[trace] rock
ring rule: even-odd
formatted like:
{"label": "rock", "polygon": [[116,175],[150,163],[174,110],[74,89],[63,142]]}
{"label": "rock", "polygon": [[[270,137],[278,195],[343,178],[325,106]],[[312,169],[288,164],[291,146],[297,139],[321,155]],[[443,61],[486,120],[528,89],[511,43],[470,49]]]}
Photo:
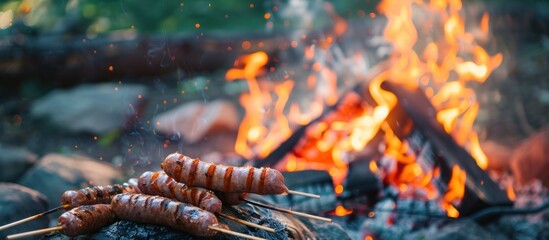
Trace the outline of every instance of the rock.
{"label": "rock", "polygon": [[41,159],[38,164],[29,170],[20,180],[20,184],[36,190],[46,195],[52,207],[56,207],[60,205],[61,201],[61,196],[65,190],[78,189],[92,185],[107,185],[112,183],[116,179],[121,179],[122,175],[111,165],[80,156],[67,156],[55,154],[48,154]]}
{"label": "rock", "polygon": [[154,121],[156,123],[155,130],[164,134],[182,136],[184,140],[190,143],[196,143],[207,135],[222,130],[229,131],[233,131],[237,129],[239,124],[239,119],[237,111],[231,102],[219,100],[207,103],[197,102],[190,102],[158,116]]}
{"label": "rock", "polygon": [[537,178],[541,180],[544,186],[549,187],[549,174],[546,173],[549,171],[549,129],[544,129],[533,135],[521,143],[521,145],[515,149],[511,157],[510,166],[514,176],[520,185],[523,185]]}
{"label": "rock", "polygon": [[116,129],[122,128],[137,117],[144,104],[147,91],[146,86],[135,84],[121,84],[106,83],[94,85],[81,85],[75,88],[68,90],[56,90],[49,93],[35,102],[31,109],[31,116],[35,118],[44,118],[49,120],[54,125],[59,128],[74,132],[87,132],[95,134],[104,134]]}
{"label": "rock", "polygon": [[[12,183],[0,183],[0,226],[4,225],[47,210],[48,204],[46,196],[34,190]],[[4,239],[8,235],[33,230],[35,230],[48,227],[49,221],[49,217],[42,217],[42,218],[13,227],[0,232],[0,239]]]}
{"label": "rock", "polygon": [[23,148],[14,147],[8,146],[4,146],[0,145],[0,182],[14,182],[24,174],[26,170],[32,166],[36,162],[37,156],[31,152]]}
{"label": "rock", "polygon": [[488,169],[500,171],[508,171],[510,167],[510,160],[513,149],[510,147],[505,146],[497,142],[488,140],[481,143],[482,149],[486,155],[488,160]]}

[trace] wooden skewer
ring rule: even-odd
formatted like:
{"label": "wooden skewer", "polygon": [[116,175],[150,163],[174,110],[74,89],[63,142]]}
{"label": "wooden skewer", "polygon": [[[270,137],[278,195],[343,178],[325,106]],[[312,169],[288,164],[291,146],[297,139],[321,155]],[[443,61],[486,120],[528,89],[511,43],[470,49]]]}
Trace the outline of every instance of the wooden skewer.
{"label": "wooden skewer", "polygon": [[290,214],[292,214],[308,218],[322,221],[329,222],[331,223],[333,220],[329,218],[326,218],[309,214],[298,212],[291,210],[277,207],[271,206],[258,202],[246,199],[241,199],[244,201],[257,206],[266,208]]}
{"label": "wooden skewer", "polygon": [[48,228],[39,230],[31,231],[23,233],[15,234],[7,236],[6,239],[16,239],[30,236],[39,235],[51,232],[62,230],[64,228],[61,226],[55,226],[57,227]]}
{"label": "wooden skewer", "polygon": [[288,190],[288,194],[300,195],[303,196],[313,198],[320,199],[320,195],[307,193],[298,191],[290,190]]}
{"label": "wooden skewer", "polygon": [[208,226],[208,228],[215,231],[222,232],[227,234],[236,236],[248,239],[257,240],[266,240],[266,239],[249,235],[233,231],[226,229],[213,226]]}
{"label": "wooden skewer", "polygon": [[221,213],[218,213],[219,215],[223,217],[239,223],[256,228],[262,229],[270,232],[274,233],[276,232],[273,228],[267,227],[257,224],[239,219],[235,217]]}
{"label": "wooden skewer", "polygon": [[11,227],[27,222],[41,217],[63,209],[70,207],[69,203],[64,205],[60,206],[32,216],[14,222],[1,226],[0,227],[0,231],[4,230]]}

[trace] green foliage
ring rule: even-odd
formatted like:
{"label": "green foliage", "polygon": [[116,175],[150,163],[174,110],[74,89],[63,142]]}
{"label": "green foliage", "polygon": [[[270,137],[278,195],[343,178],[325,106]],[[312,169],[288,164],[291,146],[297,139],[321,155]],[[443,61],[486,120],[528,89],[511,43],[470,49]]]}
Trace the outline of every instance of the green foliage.
{"label": "green foliage", "polygon": [[[124,30],[133,29],[142,33],[198,33],[235,31],[244,32],[265,30],[268,21],[273,21],[273,29],[300,27],[300,16],[293,16],[297,19],[280,17],[274,9],[275,3],[287,4],[288,0],[272,1],[246,0],[183,0],[177,1],[167,0],[42,0],[9,0],[0,4],[0,12],[12,10],[14,16],[13,21],[22,21],[28,26],[38,29],[42,32],[48,32],[77,20],[80,30],[91,36],[99,35],[118,30]],[[376,0],[350,0],[346,1],[331,1],[335,6],[337,11],[345,17],[356,17],[358,12],[367,13],[374,11]],[[316,26],[322,26],[330,22],[328,14],[318,14],[313,21]],[[308,9],[322,9],[323,0],[303,0]],[[272,15],[268,20],[265,16],[266,12]]]}

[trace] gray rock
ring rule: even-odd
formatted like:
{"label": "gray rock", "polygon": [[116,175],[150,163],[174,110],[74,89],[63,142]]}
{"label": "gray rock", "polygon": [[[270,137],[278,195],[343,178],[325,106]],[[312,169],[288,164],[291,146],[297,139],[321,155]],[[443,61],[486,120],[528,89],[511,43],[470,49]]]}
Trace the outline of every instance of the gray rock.
{"label": "gray rock", "polygon": [[73,89],[67,90],[56,90],[49,93],[35,102],[31,109],[31,116],[38,119],[46,118],[54,125],[60,128],[73,132],[87,132],[95,134],[104,134],[113,130],[125,127],[127,123],[135,119],[138,115],[145,101],[147,90],[146,86],[135,84],[119,84],[105,83],[94,85],[81,85]]}
{"label": "gray rock", "polygon": [[171,135],[182,136],[185,141],[189,143],[195,143],[201,140],[207,135],[222,131],[234,131],[238,128],[239,122],[239,116],[235,107],[230,101],[217,100],[211,102],[205,103],[197,101],[187,103],[169,111],[161,114],[154,119],[155,125],[155,130],[164,134]]}
{"label": "gray rock", "polygon": [[123,175],[111,165],[80,156],[67,156],[55,154],[49,154],[45,156],[20,179],[20,184],[36,190],[46,195],[52,207],[56,207],[60,205],[61,196],[65,190],[78,189],[92,185],[106,185],[110,184],[116,179],[121,179]]}
{"label": "gray rock", "polygon": [[14,182],[18,180],[25,172],[29,168],[36,162],[37,156],[31,152],[23,148],[13,147],[9,146],[5,146],[0,145],[0,182]]}
{"label": "gray rock", "polygon": [[[46,197],[42,194],[34,190],[12,183],[0,183],[0,226],[22,219],[29,216],[34,215],[47,210],[48,204]],[[0,232],[0,239],[4,239],[7,235],[39,229],[48,227],[49,219],[48,217],[42,217],[42,218],[13,227]]]}

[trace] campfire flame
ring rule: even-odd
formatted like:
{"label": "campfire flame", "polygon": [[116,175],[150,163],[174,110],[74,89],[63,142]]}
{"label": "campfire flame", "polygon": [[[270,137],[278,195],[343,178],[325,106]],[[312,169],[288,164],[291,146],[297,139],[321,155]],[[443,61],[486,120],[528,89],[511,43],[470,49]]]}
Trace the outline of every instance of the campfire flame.
{"label": "campfire flame", "polygon": [[[438,193],[430,181],[440,170],[426,171],[417,162],[406,141],[398,138],[385,120],[399,100],[392,94],[380,88],[382,82],[391,81],[413,89],[421,88],[430,99],[437,111],[436,118],[446,132],[450,135],[473,156],[480,168],[486,169],[488,161],[479,144],[478,136],[473,127],[479,108],[471,83],[483,83],[495,68],[502,63],[501,53],[491,56],[475,41],[478,36],[465,30],[465,22],[460,13],[463,4],[458,0],[432,0],[427,2],[414,0],[383,0],[378,6],[378,12],[388,18],[383,37],[392,44],[391,67],[377,75],[368,85],[368,91],[377,105],[369,106],[356,94],[346,94],[338,108],[316,123],[307,128],[304,138],[292,153],[288,154],[280,168],[289,171],[308,169],[318,169],[327,170],[333,178],[336,193],[343,192],[342,182],[347,172],[350,153],[365,151],[376,136],[382,135],[385,156],[393,161],[389,168],[372,161],[369,167],[373,173],[383,173],[384,181],[397,186],[402,194],[413,193],[419,189],[424,192],[427,199],[440,198],[442,207],[450,217],[458,217],[460,212],[453,206],[462,199],[465,191],[466,172],[455,165],[446,193]],[[288,78],[277,82],[257,81],[265,72],[268,56],[263,51],[244,56],[235,62],[235,66],[226,73],[227,80],[246,79],[249,91],[240,95],[240,102],[246,111],[237,136],[235,151],[248,159],[265,157],[291,135],[293,127],[306,124],[323,111],[325,106],[333,106],[338,99],[337,72],[326,63],[329,58],[329,50],[335,38],[343,35],[348,27],[346,22],[327,5],[326,9],[335,22],[333,32],[320,40],[318,46],[312,45],[304,48],[304,69],[312,72],[304,80],[314,99],[304,108],[300,108],[301,101],[288,104],[289,94],[294,88],[294,81]],[[484,14],[480,22],[479,33],[488,35],[489,16]],[[340,206],[336,211],[337,216],[352,212]],[[429,42],[418,42],[418,39],[429,39]],[[438,27],[442,30],[433,32]]]}

